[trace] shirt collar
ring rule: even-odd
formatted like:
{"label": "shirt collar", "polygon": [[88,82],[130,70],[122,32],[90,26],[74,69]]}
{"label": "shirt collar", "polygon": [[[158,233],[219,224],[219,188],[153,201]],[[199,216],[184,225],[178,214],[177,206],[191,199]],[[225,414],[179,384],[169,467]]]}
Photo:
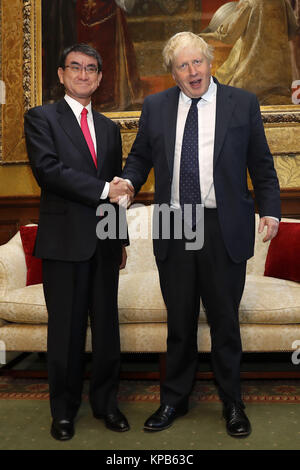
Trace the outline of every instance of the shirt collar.
{"label": "shirt collar", "polygon": [[[73,98],[66,94],[64,98],[67,102],[71,108],[75,115],[78,119],[81,118],[81,113],[84,107],[83,105]],[[87,117],[92,117],[92,111],[91,100],[87,106],[85,106],[88,111],[88,113]]]}
{"label": "shirt collar", "polygon": [[[210,79],[210,84],[208,90],[202,95],[201,99],[208,102],[212,102],[216,95],[217,87],[216,83],[214,81],[212,76]],[[184,102],[185,104],[190,103],[191,99],[191,98],[184,94],[185,93],[181,91],[181,98]]]}

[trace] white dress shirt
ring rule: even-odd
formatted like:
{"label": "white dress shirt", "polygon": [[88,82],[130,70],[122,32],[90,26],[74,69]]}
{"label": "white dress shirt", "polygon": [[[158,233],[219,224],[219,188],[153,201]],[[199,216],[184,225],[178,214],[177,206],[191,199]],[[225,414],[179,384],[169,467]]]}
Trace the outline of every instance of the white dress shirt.
{"label": "white dress shirt", "polygon": [[[81,127],[81,113],[84,107],[81,103],[66,94],[64,98],[71,108],[77,120],[80,127]],[[91,102],[85,107],[88,112],[87,117],[87,121],[89,129],[94,146],[96,154],[97,156],[97,146],[95,130],[93,118]],[[107,181],[102,192],[100,199],[105,199],[108,197],[109,189],[109,184]]]}
{"label": "white dress shirt", "polygon": [[[211,81],[207,92],[201,98],[197,105],[198,109],[198,143],[199,165],[200,184],[201,194],[201,201],[204,206],[208,208],[216,208],[216,202],[213,178],[213,165],[214,143],[215,132],[216,104],[217,86],[211,77]],[[173,174],[171,193],[171,206],[175,208],[180,208],[179,186],[180,170],[181,151],[185,124],[187,116],[192,100],[181,91],[179,97],[177,120],[175,148]]]}
{"label": "white dress shirt", "polygon": [[[216,202],[213,175],[213,161],[215,133],[216,111],[217,86],[211,76],[209,88],[198,103],[198,140],[199,164],[201,199],[201,203],[207,208],[217,208]],[[174,161],[173,176],[171,192],[171,206],[175,208],[180,208],[179,185],[181,150],[183,138],[184,128],[187,116],[191,103],[191,98],[187,97],[181,90],[179,97],[178,109]],[[265,216],[273,219],[279,222],[278,218],[271,216]]]}

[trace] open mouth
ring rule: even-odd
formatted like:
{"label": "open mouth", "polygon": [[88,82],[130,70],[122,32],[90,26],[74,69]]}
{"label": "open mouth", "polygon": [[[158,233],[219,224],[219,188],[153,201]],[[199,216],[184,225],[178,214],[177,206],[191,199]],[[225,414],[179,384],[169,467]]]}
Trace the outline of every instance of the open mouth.
{"label": "open mouth", "polygon": [[202,79],[200,79],[196,80],[190,81],[190,86],[194,88],[196,88],[200,86],[202,82]]}

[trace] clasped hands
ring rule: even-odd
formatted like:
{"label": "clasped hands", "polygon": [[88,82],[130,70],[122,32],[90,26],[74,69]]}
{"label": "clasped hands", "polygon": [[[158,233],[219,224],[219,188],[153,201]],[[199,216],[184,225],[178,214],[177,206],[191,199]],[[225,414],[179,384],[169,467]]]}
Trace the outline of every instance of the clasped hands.
{"label": "clasped hands", "polygon": [[134,189],[128,180],[116,176],[109,184],[109,191],[108,196],[111,203],[116,203],[123,207],[128,208],[132,202],[134,198]]}
{"label": "clasped hands", "polygon": [[[130,182],[120,177],[115,176],[109,184],[109,192],[108,196],[111,203],[116,203],[125,208],[129,207],[133,201],[134,197],[134,189]],[[266,226],[267,232],[263,240],[264,242],[272,240],[276,235],[278,231],[279,223],[280,222],[270,217],[261,217],[259,226],[258,230],[261,234]]]}

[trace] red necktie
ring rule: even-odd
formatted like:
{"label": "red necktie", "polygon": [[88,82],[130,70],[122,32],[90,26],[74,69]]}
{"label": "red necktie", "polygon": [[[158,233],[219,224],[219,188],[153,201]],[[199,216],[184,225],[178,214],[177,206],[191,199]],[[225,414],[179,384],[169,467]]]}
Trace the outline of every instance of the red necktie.
{"label": "red necktie", "polygon": [[97,158],[94,146],[90,132],[87,121],[87,116],[88,110],[84,107],[81,113],[81,128],[85,138],[91,154],[95,165],[97,168]]}

